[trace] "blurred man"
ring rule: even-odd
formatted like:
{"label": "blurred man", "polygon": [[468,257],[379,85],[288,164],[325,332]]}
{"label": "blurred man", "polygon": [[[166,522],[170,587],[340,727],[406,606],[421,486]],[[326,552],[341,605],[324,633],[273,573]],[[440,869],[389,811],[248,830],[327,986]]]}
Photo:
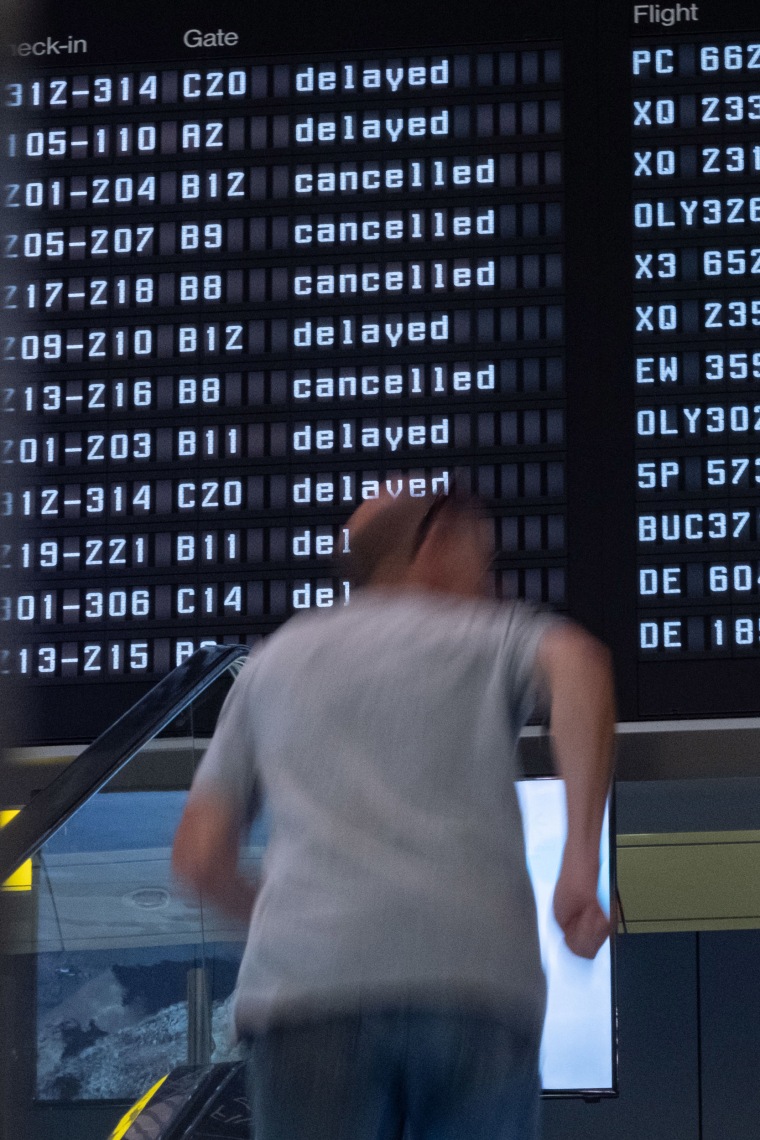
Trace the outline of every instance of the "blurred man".
{"label": "blurred man", "polygon": [[[579,628],[524,606],[498,604],[488,598],[492,527],[475,505],[444,494],[420,500],[405,494],[364,503],[350,520],[349,574],[356,588],[349,606],[295,617],[252,654],[231,691],[193,785],[175,843],[175,868],[179,878],[230,913],[252,919],[234,1007],[238,1033],[250,1040],[253,1125],[256,1140],[452,1140],[521,1140],[535,1136],[539,1086],[538,1055],[545,1003],[536,921],[514,781],[517,738],[537,699],[548,702],[555,760],[567,787],[568,836],[553,905],[568,945],[576,954],[593,958],[610,931],[597,899],[600,834],[610,775],[614,716],[613,684],[606,649]],[[238,871],[238,847],[265,794],[273,822],[260,885],[248,883]]]}

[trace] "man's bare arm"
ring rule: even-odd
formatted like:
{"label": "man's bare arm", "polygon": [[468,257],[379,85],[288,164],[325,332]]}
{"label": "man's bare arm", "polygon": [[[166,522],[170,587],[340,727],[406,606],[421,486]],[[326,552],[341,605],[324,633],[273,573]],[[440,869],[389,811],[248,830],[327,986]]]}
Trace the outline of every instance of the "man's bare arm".
{"label": "man's bare arm", "polygon": [[537,664],[549,693],[551,714],[550,727],[555,764],[566,785],[568,829],[562,865],[554,899],[555,914],[571,950],[584,957],[594,957],[609,933],[610,926],[597,901],[600,835],[613,764],[615,712],[614,685],[609,652],[602,644],[579,627],[567,624],[547,632],[539,646]]}
{"label": "man's bare arm", "polygon": [[172,857],[172,868],[180,882],[230,916],[244,922],[249,921],[256,894],[255,885],[240,872],[239,866],[242,826],[240,817],[223,798],[201,789],[191,792],[175,836]]}

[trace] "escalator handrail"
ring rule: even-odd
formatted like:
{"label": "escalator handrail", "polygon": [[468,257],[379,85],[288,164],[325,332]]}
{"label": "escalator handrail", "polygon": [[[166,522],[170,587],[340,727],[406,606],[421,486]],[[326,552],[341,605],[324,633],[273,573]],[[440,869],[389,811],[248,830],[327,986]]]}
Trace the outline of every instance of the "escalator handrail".
{"label": "escalator handrail", "polygon": [[18,815],[0,831],[0,884],[23,863],[86,801],[193,700],[230,667],[247,656],[248,649],[241,645],[203,647],[162,679],[69,764],[52,782],[34,796]]}

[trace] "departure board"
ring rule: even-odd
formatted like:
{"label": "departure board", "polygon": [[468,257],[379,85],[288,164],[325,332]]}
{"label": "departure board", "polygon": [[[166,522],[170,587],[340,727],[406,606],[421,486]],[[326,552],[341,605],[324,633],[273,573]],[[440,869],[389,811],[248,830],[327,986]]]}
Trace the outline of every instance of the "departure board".
{"label": "departure board", "polygon": [[654,655],[731,656],[757,654],[760,643],[760,564],[758,546],[760,467],[760,183],[760,35],[738,35],[637,42],[632,53],[634,153],[634,256],[638,551],[641,652]]}
{"label": "departure board", "polygon": [[611,643],[618,667],[625,718],[752,713],[760,674],[760,506],[760,292],[760,23],[746,7],[527,4],[514,14],[477,3],[459,12],[415,4],[367,12],[336,4],[329,19],[292,0],[283,4],[187,6],[156,18],[146,3],[94,14],[84,3],[41,12],[27,39],[8,45],[3,172],[5,459],[16,479],[5,503],[15,525],[5,562],[17,575],[2,604],[15,636],[4,666],[40,691],[40,738],[85,737],[94,706],[103,725],[131,699],[205,643],[254,643],[298,611],[351,604],[350,587],[336,567],[348,540],[344,520],[363,501],[403,485],[419,496],[456,486],[481,497],[495,516],[495,591],[570,613]]}
{"label": "departure board", "polygon": [[699,28],[702,5],[677,7],[668,30],[639,21],[631,53],[634,289],[633,318],[636,419],[637,553],[639,649],[641,659],[731,662],[723,676],[758,678],[754,670],[741,670],[740,659],[757,659],[760,643],[760,560],[758,556],[760,468],[760,241],[760,28],[742,31],[752,13],[749,6],[735,28],[713,21]]}

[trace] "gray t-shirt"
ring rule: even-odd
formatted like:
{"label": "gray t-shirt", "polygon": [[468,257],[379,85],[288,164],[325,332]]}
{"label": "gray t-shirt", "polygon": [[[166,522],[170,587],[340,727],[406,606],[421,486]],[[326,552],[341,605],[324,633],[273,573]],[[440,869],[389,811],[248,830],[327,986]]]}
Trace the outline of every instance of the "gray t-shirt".
{"label": "gray t-shirt", "polygon": [[241,1034],[280,1021],[364,1008],[413,1003],[439,1007],[466,1004],[500,1016],[541,1024],[545,999],[533,896],[525,864],[523,831],[514,784],[517,737],[535,702],[533,667],[538,643],[553,619],[519,603],[508,606],[426,594],[359,591],[349,607],[295,617],[251,654],[228,697],[194,785],[224,797],[252,816],[264,794],[271,813],[271,831],[238,984],[234,1016]]}

